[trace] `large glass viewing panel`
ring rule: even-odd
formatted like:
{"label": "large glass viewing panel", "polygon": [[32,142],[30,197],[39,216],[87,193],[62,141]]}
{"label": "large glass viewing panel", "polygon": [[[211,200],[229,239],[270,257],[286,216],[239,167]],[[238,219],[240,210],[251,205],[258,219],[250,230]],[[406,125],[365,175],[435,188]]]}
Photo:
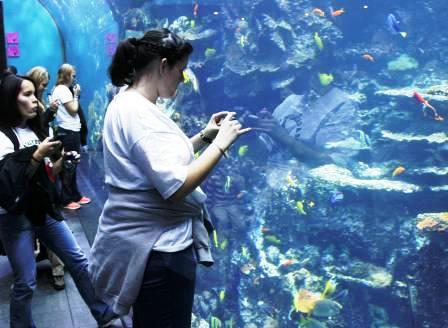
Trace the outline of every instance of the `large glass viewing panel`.
{"label": "large glass viewing panel", "polygon": [[[445,1],[362,1],[260,0],[198,1],[8,0],[4,3],[6,33],[19,32],[20,56],[9,56],[8,61],[24,73],[34,65],[48,66],[54,83],[58,66],[66,61],[77,67],[77,79],[84,89],[81,100],[89,125],[89,178],[100,199],[104,199],[101,142],[102,125],[107,105],[117,91],[110,83],[106,71],[117,45],[125,37],[141,37],[147,29],[165,27],[190,41],[194,48],[189,64],[191,77],[180,86],[175,100],[161,100],[160,104],[189,136],[203,128],[212,113],[224,110],[235,111],[242,124],[254,128],[252,132],[240,138],[203,185],[216,230],[211,237],[216,262],[213,267],[198,269],[193,327],[329,327],[375,328],[448,327],[447,235],[448,223],[447,193],[448,151],[447,141],[448,93],[447,38],[443,29],[448,11]],[[86,234],[92,242],[95,230],[91,222]]]}

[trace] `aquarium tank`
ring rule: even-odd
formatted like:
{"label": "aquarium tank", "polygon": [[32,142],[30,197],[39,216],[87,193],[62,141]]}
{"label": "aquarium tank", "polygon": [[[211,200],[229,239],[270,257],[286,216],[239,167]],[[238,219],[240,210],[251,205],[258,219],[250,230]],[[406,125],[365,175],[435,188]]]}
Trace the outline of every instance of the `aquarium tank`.
{"label": "aquarium tank", "polygon": [[[180,87],[175,100],[160,100],[160,104],[189,136],[195,134],[204,127],[211,114],[223,110],[234,111],[242,124],[254,129],[240,138],[203,184],[208,196],[208,205],[216,229],[211,237],[215,262],[211,268],[198,268],[192,327],[217,327],[448,328],[448,137],[447,133],[448,107],[448,39],[444,28],[448,6],[443,0],[225,0],[38,0],[5,0],[4,4],[7,59],[23,73],[35,65],[48,66],[53,86],[58,66],[66,61],[77,67],[77,78],[83,89],[81,101],[88,123],[88,177],[99,203],[105,199],[101,142],[103,119],[108,104],[117,91],[110,83],[107,69],[118,43],[124,38],[142,36],[147,29],[166,27],[191,42],[195,50],[189,60],[190,77]],[[96,229],[96,218],[90,218],[86,233],[92,242]]]}

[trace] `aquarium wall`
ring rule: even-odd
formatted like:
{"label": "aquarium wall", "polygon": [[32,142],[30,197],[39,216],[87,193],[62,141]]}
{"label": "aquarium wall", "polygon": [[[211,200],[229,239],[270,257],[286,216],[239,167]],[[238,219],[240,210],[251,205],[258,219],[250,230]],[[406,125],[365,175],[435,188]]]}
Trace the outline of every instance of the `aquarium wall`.
{"label": "aquarium wall", "polygon": [[90,159],[97,162],[92,180],[101,175],[101,128],[107,104],[117,91],[109,83],[107,69],[117,43],[125,37],[140,37],[147,29],[165,27],[190,41],[194,48],[189,64],[191,78],[181,85],[175,100],[160,100],[159,104],[191,136],[204,127],[211,114],[223,110],[235,111],[242,125],[255,128],[236,143],[203,185],[208,195],[208,205],[217,230],[211,236],[216,264],[212,268],[199,268],[194,307],[193,327],[350,327],[354,328],[419,327],[443,328],[448,326],[447,235],[448,223],[447,190],[448,46],[443,29],[448,8],[443,1],[336,1],[318,0],[142,1],[104,0],[26,1],[8,0],[4,2],[6,33],[19,32],[20,56],[7,58],[23,72],[37,64],[49,67],[53,77],[60,63],[68,62],[76,65],[78,79],[83,89],[81,103],[88,118]]}

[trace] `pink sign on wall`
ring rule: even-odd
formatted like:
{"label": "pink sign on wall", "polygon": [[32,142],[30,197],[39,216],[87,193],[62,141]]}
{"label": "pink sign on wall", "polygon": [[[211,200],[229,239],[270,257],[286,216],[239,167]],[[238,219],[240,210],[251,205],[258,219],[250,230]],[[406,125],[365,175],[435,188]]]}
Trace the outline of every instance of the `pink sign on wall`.
{"label": "pink sign on wall", "polygon": [[117,43],[118,37],[116,33],[106,33],[105,37],[106,43]]}
{"label": "pink sign on wall", "polygon": [[7,44],[18,44],[19,42],[19,37],[18,32],[10,32],[8,33],[7,34]]}
{"label": "pink sign on wall", "polygon": [[18,45],[8,45],[7,48],[7,56],[10,57],[20,57],[20,49]]}

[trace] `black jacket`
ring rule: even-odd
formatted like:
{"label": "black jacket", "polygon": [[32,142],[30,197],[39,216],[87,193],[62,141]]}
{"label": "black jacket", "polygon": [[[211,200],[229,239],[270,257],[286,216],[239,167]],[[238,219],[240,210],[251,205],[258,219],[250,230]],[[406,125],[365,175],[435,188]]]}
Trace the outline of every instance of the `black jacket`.
{"label": "black jacket", "polygon": [[28,219],[34,224],[39,225],[44,224],[47,215],[57,220],[64,220],[60,208],[60,204],[54,184],[49,178],[45,168],[45,164],[42,162],[35,172],[32,174],[31,158],[37,147],[38,146],[34,146],[18,150],[5,156],[0,162],[0,206],[4,208],[7,212],[14,215],[25,214]]}

